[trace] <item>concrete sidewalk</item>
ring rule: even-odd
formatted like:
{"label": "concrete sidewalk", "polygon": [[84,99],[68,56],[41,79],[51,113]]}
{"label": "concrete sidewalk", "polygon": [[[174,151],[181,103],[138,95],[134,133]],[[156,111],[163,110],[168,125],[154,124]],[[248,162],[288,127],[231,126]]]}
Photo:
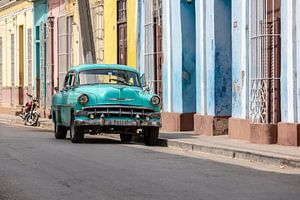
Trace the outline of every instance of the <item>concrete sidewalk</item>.
{"label": "concrete sidewalk", "polygon": [[[278,145],[266,145],[250,144],[248,141],[231,139],[227,136],[215,136],[213,137],[196,135],[192,132],[185,132],[173,133],[161,132],[160,135],[159,145],[184,150],[211,154],[211,155],[228,157],[230,158],[247,160],[257,162],[263,162],[261,163],[276,165],[280,167],[286,167],[300,168],[300,147],[290,147]],[[24,124],[21,118],[16,116],[0,114],[0,122],[12,124],[18,124],[20,125]],[[38,125],[42,128],[53,130],[53,124],[51,120],[47,119],[40,119]]]}

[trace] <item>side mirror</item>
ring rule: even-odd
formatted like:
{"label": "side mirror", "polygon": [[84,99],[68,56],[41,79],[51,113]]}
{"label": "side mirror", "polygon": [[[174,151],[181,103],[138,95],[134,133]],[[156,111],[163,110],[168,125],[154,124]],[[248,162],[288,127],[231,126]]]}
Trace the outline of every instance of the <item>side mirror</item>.
{"label": "side mirror", "polygon": [[146,81],[145,74],[142,74],[140,78],[141,82],[141,84],[143,88],[146,87]]}
{"label": "side mirror", "polygon": [[55,92],[58,93],[59,91],[59,87],[54,87]]}

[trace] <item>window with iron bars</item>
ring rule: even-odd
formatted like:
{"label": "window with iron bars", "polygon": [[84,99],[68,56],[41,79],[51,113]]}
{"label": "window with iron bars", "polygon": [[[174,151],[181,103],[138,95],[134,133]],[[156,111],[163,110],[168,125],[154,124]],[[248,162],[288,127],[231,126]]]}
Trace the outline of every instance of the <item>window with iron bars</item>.
{"label": "window with iron bars", "polygon": [[281,56],[280,51],[281,47],[280,32],[280,0],[251,0],[251,107],[250,105],[251,121],[254,123],[276,123],[280,121],[280,63]]}
{"label": "window with iron bars", "polygon": [[148,81],[151,89],[155,92],[162,96],[162,0],[144,0],[145,16],[144,23],[145,37],[144,41],[145,49],[144,55],[145,59],[145,74]]}

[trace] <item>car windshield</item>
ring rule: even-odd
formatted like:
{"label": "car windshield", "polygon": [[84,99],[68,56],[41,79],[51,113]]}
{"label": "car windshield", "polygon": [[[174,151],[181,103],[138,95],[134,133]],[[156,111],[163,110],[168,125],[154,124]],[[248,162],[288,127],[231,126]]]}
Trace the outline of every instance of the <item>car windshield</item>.
{"label": "car windshield", "polygon": [[140,81],[137,73],[129,71],[122,70],[108,69],[99,69],[95,70],[91,70],[83,71],[79,73],[79,84],[81,85],[102,84],[115,84],[122,85],[135,86],[140,87]]}

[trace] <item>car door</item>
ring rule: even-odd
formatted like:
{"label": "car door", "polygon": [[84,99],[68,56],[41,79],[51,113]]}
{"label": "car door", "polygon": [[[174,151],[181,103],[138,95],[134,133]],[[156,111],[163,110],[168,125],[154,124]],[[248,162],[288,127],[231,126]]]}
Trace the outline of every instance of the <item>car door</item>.
{"label": "car door", "polygon": [[61,121],[64,126],[69,126],[70,118],[70,106],[68,102],[68,98],[70,90],[70,84],[72,76],[72,74],[70,73],[68,73],[65,78],[64,82],[64,86],[61,92],[62,101],[61,110]]}

